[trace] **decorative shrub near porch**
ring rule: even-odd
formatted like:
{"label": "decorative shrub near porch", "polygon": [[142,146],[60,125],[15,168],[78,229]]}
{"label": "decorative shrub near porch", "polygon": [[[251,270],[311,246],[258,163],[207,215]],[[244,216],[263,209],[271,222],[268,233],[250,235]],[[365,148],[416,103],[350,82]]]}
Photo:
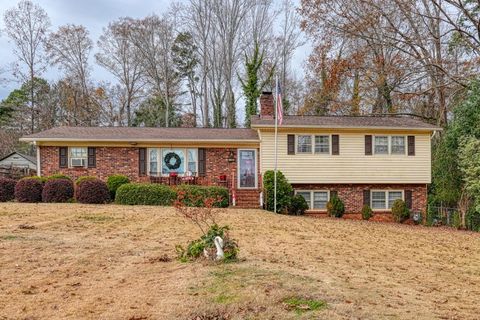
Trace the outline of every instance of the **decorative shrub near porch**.
{"label": "decorative shrub near porch", "polygon": [[392,214],[395,221],[398,222],[402,223],[408,219],[410,215],[409,209],[407,208],[406,204],[403,200],[399,199],[398,199],[393,202],[392,209]]}
{"label": "decorative shrub near porch", "polygon": [[107,182],[107,186],[110,192],[111,199],[115,199],[115,195],[117,190],[121,185],[129,183],[130,181],[128,177],[124,175],[112,175],[108,177]]}
{"label": "decorative shrub near porch", "polygon": [[207,186],[185,185],[181,185],[176,188],[178,193],[182,192],[183,194],[182,201],[185,206],[194,207],[204,207],[204,200],[208,198],[214,199],[213,207],[217,207],[222,208],[228,207],[229,203],[229,193],[227,188],[214,186]]}
{"label": "decorative shrub near porch", "polygon": [[43,183],[41,177],[26,177],[28,178],[23,178],[18,181],[15,187],[15,198],[18,202],[33,203],[40,202],[42,201],[42,197]]}
{"label": "decorative shrub near porch", "polygon": [[178,194],[173,190],[170,187],[158,184],[140,183],[129,183],[121,185],[117,190],[115,201],[117,204],[132,205],[159,205],[168,206],[172,205]]}
{"label": "decorative shrub near porch", "polygon": [[60,178],[54,179],[48,179],[43,188],[42,197],[43,202],[48,202],[59,203],[68,202],[72,200],[74,196],[74,188],[73,183],[70,179]]}
{"label": "decorative shrub near porch", "polygon": [[[286,212],[291,204],[291,200],[293,193],[293,189],[288,181],[281,171],[277,171],[277,208],[276,212],[279,213]],[[274,171],[270,170],[265,172],[263,180],[265,192],[265,197],[266,209],[270,211],[274,211]]]}
{"label": "decorative shrub near porch", "polygon": [[327,204],[327,211],[330,216],[334,217],[341,218],[345,212],[345,209],[344,204],[341,199],[337,196],[333,196]]}
{"label": "decorative shrub near porch", "polygon": [[5,202],[13,200],[15,197],[15,189],[16,181],[12,179],[0,177],[0,202]]}
{"label": "decorative shrub near porch", "polygon": [[77,201],[81,203],[92,204],[103,204],[109,202],[110,198],[110,194],[106,183],[98,179],[87,179],[78,184],[77,183],[77,188],[75,193]]}

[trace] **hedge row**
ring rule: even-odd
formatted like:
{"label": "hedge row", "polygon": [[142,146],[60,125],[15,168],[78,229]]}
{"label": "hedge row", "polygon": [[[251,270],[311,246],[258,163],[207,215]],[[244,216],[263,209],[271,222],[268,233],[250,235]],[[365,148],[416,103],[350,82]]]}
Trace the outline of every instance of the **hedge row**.
{"label": "hedge row", "polygon": [[128,183],[120,186],[116,192],[115,202],[118,204],[133,205],[158,205],[169,206],[173,204],[179,194],[182,193],[182,201],[185,206],[200,207],[205,206],[204,200],[208,198],[214,199],[213,207],[227,207],[229,203],[229,196],[227,188],[211,186],[213,187],[202,186],[182,185],[172,188],[164,185],[145,183]]}
{"label": "hedge row", "polygon": [[84,176],[77,179],[74,184],[71,178],[61,174],[48,177],[27,177],[17,181],[10,179],[0,178],[0,201],[10,201],[15,199],[19,202],[67,202],[76,201],[82,203],[102,204],[114,199],[116,203],[130,205],[158,205],[171,206],[178,197],[185,206],[200,207],[205,206],[205,199],[213,199],[213,207],[227,207],[229,203],[229,193],[227,188],[212,186],[203,186],[181,185],[173,188],[159,184],[141,183],[129,183],[128,177],[120,175],[110,176],[106,183],[94,177]]}

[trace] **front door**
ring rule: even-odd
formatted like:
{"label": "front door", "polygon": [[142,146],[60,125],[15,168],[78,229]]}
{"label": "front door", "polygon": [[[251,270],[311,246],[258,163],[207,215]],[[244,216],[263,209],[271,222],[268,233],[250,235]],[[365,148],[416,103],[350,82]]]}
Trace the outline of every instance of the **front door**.
{"label": "front door", "polygon": [[238,185],[239,189],[246,188],[256,189],[258,184],[257,165],[257,149],[238,149]]}

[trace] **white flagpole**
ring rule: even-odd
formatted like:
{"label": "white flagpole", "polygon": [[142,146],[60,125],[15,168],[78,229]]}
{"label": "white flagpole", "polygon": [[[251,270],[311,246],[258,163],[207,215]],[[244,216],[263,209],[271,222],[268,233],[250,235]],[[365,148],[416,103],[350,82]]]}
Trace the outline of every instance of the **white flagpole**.
{"label": "white flagpole", "polygon": [[274,175],[274,211],[276,214],[277,210],[277,141],[278,121],[278,100],[277,102],[278,96],[278,76],[276,76],[276,80],[275,85],[276,85],[275,90],[275,106],[274,104],[275,112],[275,142],[274,146],[275,152]]}

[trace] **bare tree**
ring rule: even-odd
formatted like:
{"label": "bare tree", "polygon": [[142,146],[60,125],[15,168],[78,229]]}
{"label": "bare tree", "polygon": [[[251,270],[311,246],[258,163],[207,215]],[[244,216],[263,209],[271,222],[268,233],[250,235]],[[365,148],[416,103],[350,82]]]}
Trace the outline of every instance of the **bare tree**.
{"label": "bare tree", "polygon": [[134,25],[130,34],[130,38],[136,49],[137,57],[141,61],[143,69],[150,85],[153,89],[156,95],[160,96],[165,104],[165,125],[167,128],[171,124],[175,111],[177,99],[181,94],[180,85],[181,80],[174,67],[172,50],[176,35],[174,24],[168,15],[161,17],[153,15],[140,20],[137,20]]}
{"label": "bare tree", "polygon": [[142,78],[143,74],[142,69],[142,61],[136,55],[136,49],[134,45],[131,41],[130,33],[134,21],[129,18],[122,18],[109,24],[104,30],[97,43],[100,51],[95,56],[97,63],[110,72],[118,81],[123,88],[125,99],[120,100],[125,102],[127,125],[131,127],[132,121],[132,105],[138,98],[144,83]]}
{"label": "bare tree", "polygon": [[75,109],[77,111],[81,108],[85,109],[85,119],[79,119],[75,118],[75,124],[92,125],[96,119],[97,111],[92,100],[91,93],[91,88],[89,84],[90,69],[88,61],[91,51],[93,47],[93,43],[85,27],[71,24],[60,27],[56,32],[50,34],[46,46],[48,56],[52,65],[56,65],[65,72],[66,76],[70,79],[69,83],[79,89],[75,89],[74,100],[76,104]]}
{"label": "bare tree", "polygon": [[6,32],[15,45],[14,53],[20,63],[25,64],[26,70],[19,68],[17,69],[19,73],[21,80],[30,84],[29,92],[30,96],[30,132],[33,133],[36,127],[36,115],[38,111],[36,107],[35,96],[35,79],[40,77],[46,66],[42,49],[46,38],[46,34],[50,25],[50,21],[46,12],[38,5],[34,4],[28,0],[21,0],[17,6],[6,11],[4,15],[4,21],[6,28]]}

